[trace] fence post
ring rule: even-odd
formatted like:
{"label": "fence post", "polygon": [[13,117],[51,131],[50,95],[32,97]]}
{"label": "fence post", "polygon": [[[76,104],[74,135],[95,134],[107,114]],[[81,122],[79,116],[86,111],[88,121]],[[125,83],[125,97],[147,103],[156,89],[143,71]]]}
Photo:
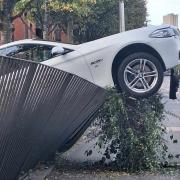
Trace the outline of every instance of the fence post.
{"label": "fence post", "polygon": [[176,94],[178,90],[179,86],[179,80],[178,76],[175,75],[175,73],[174,69],[171,69],[170,84],[170,86],[169,99],[173,99],[173,100],[177,99]]}

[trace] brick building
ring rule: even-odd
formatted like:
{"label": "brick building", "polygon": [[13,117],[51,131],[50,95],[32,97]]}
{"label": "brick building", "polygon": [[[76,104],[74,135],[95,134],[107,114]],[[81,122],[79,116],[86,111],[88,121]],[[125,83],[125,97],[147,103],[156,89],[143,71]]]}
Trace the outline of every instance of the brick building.
{"label": "brick building", "polygon": [[[25,39],[30,39],[38,37],[36,35],[36,34],[38,30],[37,29],[34,23],[33,23],[29,21],[24,21],[23,19],[19,18],[18,18],[13,21],[13,27],[12,32],[13,30],[12,37],[12,41],[15,41]],[[67,43],[69,42],[68,37],[64,32],[57,28],[55,30],[51,32],[49,36],[49,40],[53,41],[57,41],[65,43]],[[0,33],[0,45],[1,43],[1,31]]]}
{"label": "brick building", "polygon": [[13,33],[12,37],[13,35],[12,39],[13,41],[25,39],[29,38],[33,39],[31,38],[35,38],[36,28],[34,24],[29,21],[28,21],[25,23],[22,22],[21,18],[18,18],[14,20],[13,25],[13,31],[12,35]]}

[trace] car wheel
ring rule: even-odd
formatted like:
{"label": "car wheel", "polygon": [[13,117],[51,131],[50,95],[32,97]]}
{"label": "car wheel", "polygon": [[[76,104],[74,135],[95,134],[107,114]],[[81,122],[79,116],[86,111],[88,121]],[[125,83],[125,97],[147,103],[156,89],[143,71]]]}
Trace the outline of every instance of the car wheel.
{"label": "car wheel", "polygon": [[126,57],[120,65],[118,69],[117,85],[121,88],[120,89],[125,92],[129,95],[133,97],[140,98],[146,98],[156,93],[160,88],[162,84],[163,80],[163,68],[161,64],[157,58],[152,55],[147,53],[139,52],[140,53],[135,53],[130,55]]}

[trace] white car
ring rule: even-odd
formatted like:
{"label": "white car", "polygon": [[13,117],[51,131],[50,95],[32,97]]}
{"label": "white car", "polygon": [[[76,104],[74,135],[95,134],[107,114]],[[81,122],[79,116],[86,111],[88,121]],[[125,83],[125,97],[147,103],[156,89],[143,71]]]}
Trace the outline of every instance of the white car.
{"label": "white car", "polygon": [[1,55],[19,58],[35,61],[75,74],[102,87],[110,87],[115,85],[119,89],[127,93],[131,96],[138,97],[147,97],[157,92],[161,86],[163,79],[163,74],[165,70],[171,68],[179,63],[180,55],[180,35],[179,30],[175,27],[167,25],[159,26],[158,27],[154,26],[137,29],[117,34],[90,42],[78,45],[72,45],[46,41],[28,39],[14,42],[0,46],[0,55]]}

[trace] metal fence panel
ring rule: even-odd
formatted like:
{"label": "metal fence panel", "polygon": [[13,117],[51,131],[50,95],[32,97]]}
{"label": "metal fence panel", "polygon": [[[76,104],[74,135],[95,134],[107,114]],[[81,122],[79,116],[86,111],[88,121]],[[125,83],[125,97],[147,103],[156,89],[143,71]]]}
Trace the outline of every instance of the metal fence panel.
{"label": "metal fence panel", "polygon": [[71,146],[79,137],[89,125],[95,117],[96,113],[102,104],[104,97],[104,90],[101,88],[75,75],[50,67],[41,64],[23,60],[4,57],[0,57],[0,179],[5,180],[12,180],[18,177],[19,173],[22,171],[26,171],[34,166],[39,160],[45,160],[57,150],[63,151]]}

